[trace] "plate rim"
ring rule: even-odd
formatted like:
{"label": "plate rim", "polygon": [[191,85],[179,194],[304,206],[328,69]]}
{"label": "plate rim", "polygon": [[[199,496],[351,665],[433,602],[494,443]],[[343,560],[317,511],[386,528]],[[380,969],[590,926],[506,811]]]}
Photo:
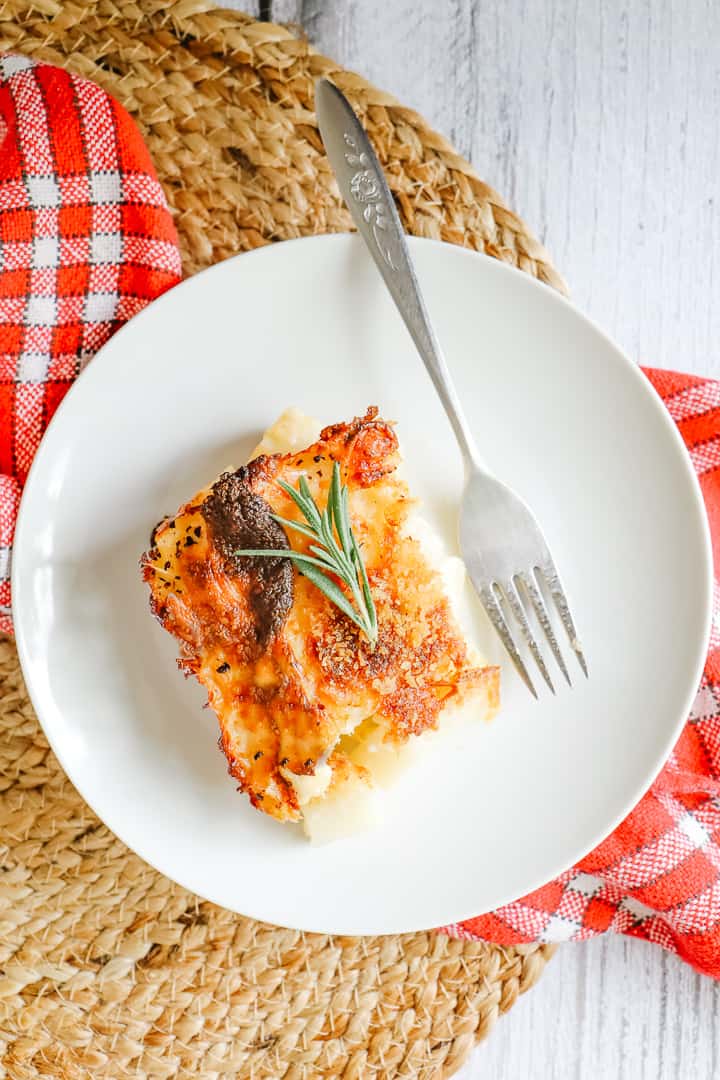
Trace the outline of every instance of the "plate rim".
{"label": "plate rim", "polygon": [[[11,575],[12,616],[19,659],[29,697],[41,728],[62,769],[79,794],[100,820],[126,847],[155,870],[194,894],[245,917],[268,922],[263,912],[242,911],[199,890],[194,883],[185,881],[150,858],[125,838],[124,831],[108,823],[85,793],[83,783],[67,765],[59,739],[54,739],[43,721],[39,693],[34,675],[27,621],[20,611],[32,609],[24,599],[21,584],[21,560],[16,553],[21,548],[36,477],[40,472],[47,442],[47,434],[60,424],[69,400],[83,391],[79,389],[105,361],[101,359],[107,348],[167,297],[201,279],[227,271],[227,265],[250,258],[272,258],[289,246],[318,247],[354,244],[358,247],[364,243],[356,233],[327,233],[275,242],[248,252],[241,252],[201,270],[168,289],[120,327],[94,355],[69,388],[46,428],[28,473],[21,497],[14,536]],[[679,452],[692,495],[702,543],[705,607],[702,613],[702,632],[683,708],[659,754],[647,771],[647,777],[603,831],[571,858],[536,881],[521,896],[527,895],[551,881],[581,860],[605,840],[640,802],[664,767],[682,731],[701,682],[711,633],[714,574],[711,533],[702,490],[688,451],[677,427],[663,401],[642,370],[604,330],[569,299],[538,278],[483,252],[432,238],[408,236],[410,247],[433,247],[453,250],[460,258],[481,259],[501,275],[521,278],[526,286],[541,291],[549,301],[568,309],[614,352],[632,378],[643,385],[644,391],[653,402],[653,408]],[[474,910],[428,926],[406,925],[380,930],[351,924],[346,928],[340,924],[331,930],[319,925],[300,926],[272,921],[274,925],[311,932],[356,935],[383,935],[414,932],[454,925],[478,916],[480,912]],[[514,895],[502,899],[492,910],[522,898]]]}

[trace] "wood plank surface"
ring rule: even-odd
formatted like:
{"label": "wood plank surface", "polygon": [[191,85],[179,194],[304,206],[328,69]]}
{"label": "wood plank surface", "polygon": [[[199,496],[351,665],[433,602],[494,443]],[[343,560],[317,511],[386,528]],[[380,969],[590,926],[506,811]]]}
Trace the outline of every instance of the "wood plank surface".
{"label": "wood plank surface", "polygon": [[[538,232],[568,281],[575,301],[642,363],[720,375],[720,190],[720,7],[711,0],[419,0],[272,0],[260,5],[266,18],[299,24],[320,50],[359,72],[423,113]],[[654,946],[610,938],[561,948],[537,988],[521,1000],[464,1067],[461,1080],[575,1080],[705,1080],[720,1075],[720,987]]]}

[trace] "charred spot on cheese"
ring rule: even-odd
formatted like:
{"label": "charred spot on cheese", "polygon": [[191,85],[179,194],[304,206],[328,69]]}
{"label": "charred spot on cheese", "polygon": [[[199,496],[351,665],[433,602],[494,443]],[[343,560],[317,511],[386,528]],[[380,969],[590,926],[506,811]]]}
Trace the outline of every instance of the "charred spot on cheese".
{"label": "charred spot on cheese", "polygon": [[[290,560],[280,557],[280,553],[289,549],[289,544],[283,528],[272,519],[270,506],[264,499],[252,491],[247,482],[248,470],[244,466],[234,472],[225,472],[215,483],[200,509],[209,529],[213,544],[223,555],[228,573],[237,574],[241,569],[251,577],[250,601],[255,619],[256,638],[260,644],[265,644],[279,632],[293,603],[294,589],[294,577]],[[235,554],[238,549],[278,549],[279,558],[240,557]]]}

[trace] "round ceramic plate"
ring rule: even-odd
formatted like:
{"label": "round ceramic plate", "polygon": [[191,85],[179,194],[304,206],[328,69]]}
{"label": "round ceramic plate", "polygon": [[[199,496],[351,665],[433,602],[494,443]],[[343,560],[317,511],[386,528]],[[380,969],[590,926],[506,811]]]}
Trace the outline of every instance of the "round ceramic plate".
{"label": "round ceramic plate", "polygon": [[34,705],[60,763],[89,804],[119,837],[159,870],[202,896],[244,914],[291,927],[352,934],[410,931],[454,922],[513,900],[552,878],[603,839],[640,798],[667,756],[689,709],[701,673],[710,622],[710,548],[699,487],[675,427],[642,374],[602,333],[552,290],[490,258],[448,245],[413,239],[411,251],[464,405],[486,461],[533,506],[563,574],[591,672],[587,682],[573,661],[574,686],[531,700],[477,610],[477,633],[488,657],[502,664],[503,708],[493,724],[469,723],[401,777],[385,797],[382,827],[323,847],[253,810],[231,780],[216,744],[217,724],[200,687],[177,672],[175,643],[152,618],[137,563],[153,525],[228,465],[244,461],[263,429],[291,404],[327,423],[350,418],[374,403],[396,423],[409,481],[450,549],[455,549],[455,524],[462,477],[459,455],[426,373],[361,241],[345,235],[282,243],[227,261],[170,291],[123,328],[91,363],[63,402],[44,439],[25,489],[14,550],[14,613],[20,655]]}

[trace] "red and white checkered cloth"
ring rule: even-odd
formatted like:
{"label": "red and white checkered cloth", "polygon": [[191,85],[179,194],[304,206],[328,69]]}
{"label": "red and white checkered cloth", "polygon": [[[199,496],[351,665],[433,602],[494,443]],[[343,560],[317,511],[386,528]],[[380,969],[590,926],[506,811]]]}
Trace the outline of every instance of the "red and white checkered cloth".
{"label": "red and white checkered cloth", "polygon": [[[21,56],[0,54],[0,605],[0,629],[11,630],[8,570],[16,510],[23,482],[48,420],[83,365],[121,324],[180,278],[180,263],[174,226],[144,145],[129,115],[97,86],[48,65],[36,65]],[[678,953],[700,970],[720,978],[720,587],[716,584],[713,632],[703,681],[686,727],[667,765],[641,803],[605,842],[577,865],[540,890],[501,909],[443,930],[453,935],[502,943],[579,940],[610,930],[656,942]],[[701,480],[716,549],[720,546],[720,382],[659,371],[646,372],[680,428]]]}
{"label": "red and white checkered cloth", "polygon": [[20,493],[43,432],[57,406],[82,367],[120,325],[180,279],[181,269],[175,228],[143,140],[127,112],[98,86],[46,64],[36,64],[20,55],[0,54],[0,630],[10,631],[10,553]]}

